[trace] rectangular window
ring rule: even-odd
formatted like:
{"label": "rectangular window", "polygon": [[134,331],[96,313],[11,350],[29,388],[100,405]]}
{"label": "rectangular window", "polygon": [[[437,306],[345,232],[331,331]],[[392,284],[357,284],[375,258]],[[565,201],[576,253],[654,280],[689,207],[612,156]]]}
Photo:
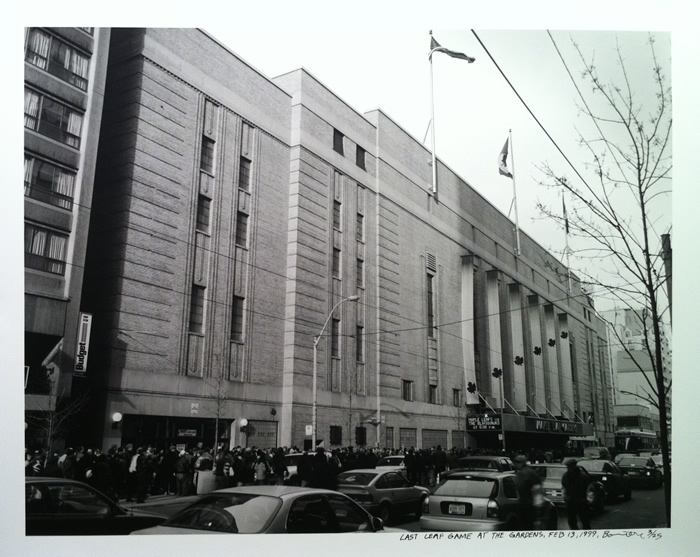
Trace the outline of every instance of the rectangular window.
{"label": "rectangular window", "polygon": [[438,396],[437,398],[438,392],[437,385],[429,385],[429,402],[432,404],[437,404],[438,402]]}
{"label": "rectangular window", "polygon": [[362,259],[357,259],[356,271],[357,273],[356,282],[357,288],[364,288],[364,263]]}
{"label": "rectangular window", "polygon": [[356,362],[364,362],[364,327],[357,324],[356,329]]}
{"label": "rectangular window", "polygon": [[243,326],[244,306],[245,298],[234,295],[232,304],[231,325],[231,340],[237,342],[243,342]]}
{"label": "rectangular window", "polygon": [[461,390],[459,389],[453,389],[453,405],[456,407],[461,407]]}
{"label": "rectangular window", "polygon": [[72,209],[76,173],[64,169],[46,161],[29,156],[25,154],[24,169],[24,178],[25,196],[56,206],[69,210]]}
{"label": "rectangular window", "polygon": [[235,242],[237,246],[246,248],[247,244],[248,215],[239,211],[237,213],[236,233],[236,237]]}
{"label": "rectangular window", "polygon": [[334,200],[333,205],[333,228],[341,231],[341,204],[338,200]]}
{"label": "rectangular window", "polygon": [[189,332],[201,334],[203,333],[205,297],[205,287],[197,285],[193,285],[192,288],[190,312],[189,325]]}
{"label": "rectangular window", "polygon": [[239,188],[247,192],[250,191],[250,181],[251,165],[251,161],[244,157],[240,157],[239,180]]}
{"label": "rectangular window", "polygon": [[207,233],[209,232],[210,212],[210,207],[211,201],[207,198],[205,196],[199,195],[198,199],[197,212],[197,230],[201,232]]}
{"label": "rectangular window", "polygon": [[355,444],[358,446],[363,446],[367,444],[366,435],[366,428],[361,426],[362,427],[356,427],[355,434]]}
{"label": "rectangular window", "polygon": [[356,165],[363,170],[366,170],[365,161],[365,150],[357,144],[356,149]]}
{"label": "rectangular window", "polygon": [[89,57],[80,52],[75,48],[60,40],[38,29],[30,29],[27,39],[25,57],[26,61],[44,70],[64,81],[86,91],[89,66]]}
{"label": "rectangular window", "polygon": [[201,151],[200,169],[210,174],[213,174],[214,168],[214,160],[215,142],[211,139],[203,135]]}
{"label": "rectangular window", "polygon": [[25,223],[25,267],[60,275],[65,274],[65,261],[68,236],[48,229]]}
{"label": "rectangular window", "polygon": [[357,213],[356,218],[356,240],[359,242],[364,242],[364,218],[362,214]]}
{"label": "rectangular window", "polygon": [[342,155],[344,154],[343,141],[344,137],[342,133],[335,129],[334,128],[333,147],[334,151]]}
{"label": "rectangular window", "polygon": [[413,381],[402,380],[402,399],[406,401],[413,401]]}
{"label": "rectangular window", "polygon": [[342,426],[330,426],[330,445],[342,445]]}
{"label": "rectangular window", "polygon": [[332,319],[331,334],[331,356],[334,358],[340,358],[340,320],[336,318]]}
{"label": "rectangular window", "polygon": [[435,336],[434,305],[433,294],[433,275],[427,273],[426,277],[427,279],[426,283],[427,289],[426,295],[427,299],[427,333],[430,338],[434,338]]}
{"label": "rectangular window", "polygon": [[332,260],[332,277],[340,277],[340,262],[341,258],[340,255],[341,253],[339,249],[333,247]]}
{"label": "rectangular window", "polygon": [[75,148],[79,148],[82,125],[83,115],[63,104],[29,89],[25,89],[24,106],[25,115],[24,122],[26,128],[36,131],[45,136],[56,140]]}

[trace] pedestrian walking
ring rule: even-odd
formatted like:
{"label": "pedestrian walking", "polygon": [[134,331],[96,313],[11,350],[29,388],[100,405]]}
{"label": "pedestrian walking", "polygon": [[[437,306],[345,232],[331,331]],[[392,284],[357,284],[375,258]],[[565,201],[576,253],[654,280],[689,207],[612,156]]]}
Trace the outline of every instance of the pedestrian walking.
{"label": "pedestrian walking", "polygon": [[517,455],[514,460],[514,465],[516,469],[516,485],[519,498],[519,530],[535,530],[535,520],[537,516],[537,508],[542,497],[541,486],[541,479],[537,474],[529,465],[527,459],[524,455]]}
{"label": "pedestrian walking", "polygon": [[580,518],[582,529],[587,530],[591,529],[590,520],[590,511],[587,499],[588,490],[591,482],[589,476],[579,468],[576,459],[572,458],[566,461],[567,470],[563,475],[561,479],[567,513],[568,524],[570,529],[574,530],[578,529],[578,519]]}

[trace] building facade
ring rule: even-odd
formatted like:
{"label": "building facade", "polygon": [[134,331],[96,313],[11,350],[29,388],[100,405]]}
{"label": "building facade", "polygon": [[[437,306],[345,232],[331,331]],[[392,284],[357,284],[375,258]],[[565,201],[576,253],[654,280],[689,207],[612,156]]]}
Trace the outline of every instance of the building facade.
{"label": "building facade", "polygon": [[81,296],[97,149],[100,127],[110,30],[90,28],[26,28],[25,35],[24,93],[25,97],[24,135],[25,349],[25,429],[29,448],[42,448],[65,433],[52,424],[51,416],[68,417],[62,403],[71,398],[74,374],[80,377],[85,356],[79,345],[86,336],[91,316],[81,315]]}
{"label": "building facade", "polygon": [[82,305],[81,310],[92,315],[91,350],[86,385],[95,404],[85,440],[104,445],[139,443],[187,445],[195,443],[258,446],[311,446],[316,408],[316,440],[327,446],[435,447],[504,447],[508,449],[563,448],[570,444],[607,444],[613,431],[612,393],[605,327],[575,277],[569,292],[566,268],[522,231],[517,254],[512,223],[450,169],[439,161],[437,194],[432,194],[430,153],[380,109],[360,115],[305,69],[268,79],[204,32],[196,29],[116,29],[112,31]]}

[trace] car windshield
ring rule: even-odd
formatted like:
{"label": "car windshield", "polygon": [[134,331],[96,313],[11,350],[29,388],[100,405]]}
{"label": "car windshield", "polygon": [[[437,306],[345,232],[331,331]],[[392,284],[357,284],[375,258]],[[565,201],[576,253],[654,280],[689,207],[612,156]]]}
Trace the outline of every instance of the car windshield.
{"label": "car windshield", "polygon": [[303,455],[299,454],[295,455],[287,455],[284,457],[285,461],[285,465],[290,466],[297,466],[299,461]]}
{"label": "car windshield", "polygon": [[647,457],[624,457],[619,460],[618,464],[621,466],[634,466],[643,467],[647,465],[648,461]]}
{"label": "car windshield", "polygon": [[173,516],[162,524],[163,526],[230,533],[258,533],[264,530],[275,515],[281,504],[281,499],[274,497],[251,494],[221,493],[206,496]]}
{"label": "car windshield", "polygon": [[377,466],[399,465],[403,463],[403,457],[387,457],[380,459],[377,464]]}
{"label": "car windshield", "polygon": [[651,457],[654,462],[657,466],[662,466],[663,464],[663,457],[660,455],[655,455]]}
{"label": "car windshield", "polygon": [[343,472],[337,476],[337,482],[344,484],[360,485],[365,486],[372,482],[372,481],[379,474],[367,473]]}
{"label": "car windshield", "polygon": [[494,497],[497,493],[497,480],[490,478],[468,477],[451,477],[447,479],[442,483],[438,485],[434,492],[434,495],[443,496],[470,497],[483,498]]}

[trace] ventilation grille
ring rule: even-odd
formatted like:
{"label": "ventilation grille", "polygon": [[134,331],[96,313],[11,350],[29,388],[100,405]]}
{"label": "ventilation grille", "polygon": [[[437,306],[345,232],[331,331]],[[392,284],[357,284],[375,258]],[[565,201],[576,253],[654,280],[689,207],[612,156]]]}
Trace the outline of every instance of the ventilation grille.
{"label": "ventilation grille", "polygon": [[436,259],[435,255],[428,253],[426,256],[426,265],[427,269],[433,272],[437,271],[436,263]]}

